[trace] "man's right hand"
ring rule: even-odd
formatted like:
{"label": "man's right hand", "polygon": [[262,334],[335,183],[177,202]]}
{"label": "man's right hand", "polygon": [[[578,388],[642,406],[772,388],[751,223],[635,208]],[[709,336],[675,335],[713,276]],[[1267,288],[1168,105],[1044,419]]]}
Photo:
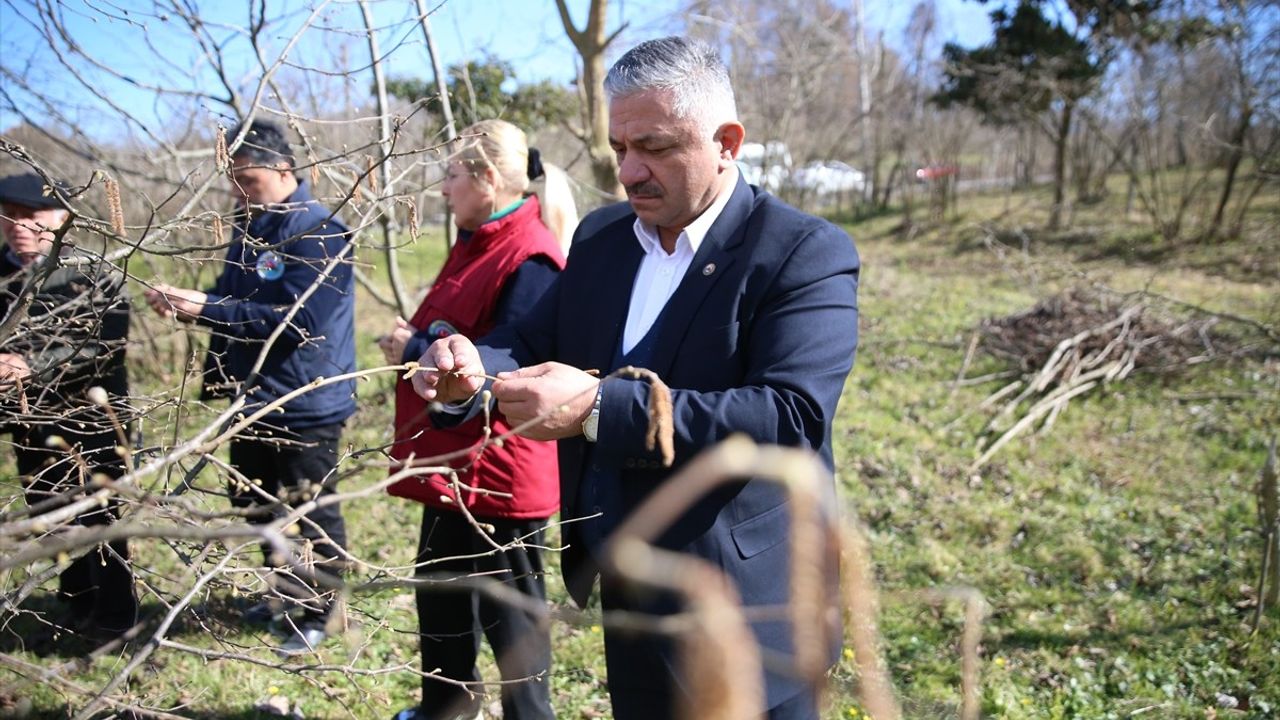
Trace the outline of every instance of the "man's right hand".
{"label": "man's right hand", "polygon": [[175,318],[184,322],[190,322],[199,317],[209,297],[204,293],[199,291],[174,287],[164,283],[157,283],[145,292],[145,298],[150,307],[160,316],[168,318]]}
{"label": "man's right hand", "polygon": [[412,376],[412,382],[415,392],[426,400],[444,403],[455,403],[469,399],[481,390],[485,381],[485,371],[478,352],[473,343],[463,335],[457,334],[435,341],[419,359],[419,365],[429,370],[419,371]]}

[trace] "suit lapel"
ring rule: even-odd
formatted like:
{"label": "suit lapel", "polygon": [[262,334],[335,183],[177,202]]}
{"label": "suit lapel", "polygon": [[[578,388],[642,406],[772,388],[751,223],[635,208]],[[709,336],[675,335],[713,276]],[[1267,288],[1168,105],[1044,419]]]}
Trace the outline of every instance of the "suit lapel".
{"label": "suit lapel", "polygon": [[586,366],[582,369],[596,369],[606,373],[612,361],[628,316],[630,300],[634,279],[644,252],[635,237],[630,223],[623,223],[613,241],[618,247],[612,248],[610,262],[604,263],[604,267],[591,269],[597,276],[592,280],[598,291],[591,294],[594,304],[584,315],[590,319],[580,330],[590,336]]}
{"label": "suit lapel", "polygon": [[710,289],[725,275],[735,260],[732,250],[743,241],[748,218],[753,206],[754,194],[740,175],[732,196],[704,239],[680,284],[664,308],[660,321],[659,333],[649,368],[663,378],[668,376],[677,351],[687,334],[693,319]]}

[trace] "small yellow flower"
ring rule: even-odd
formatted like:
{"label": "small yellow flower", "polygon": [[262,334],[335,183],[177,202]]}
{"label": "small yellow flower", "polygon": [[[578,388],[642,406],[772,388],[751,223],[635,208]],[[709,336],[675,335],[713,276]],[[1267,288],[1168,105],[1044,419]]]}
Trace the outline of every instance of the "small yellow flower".
{"label": "small yellow flower", "polygon": [[996,657],[994,663],[999,667],[1004,667],[1006,664],[1006,660],[1002,657]]}
{"label": "small yellow flower", "polygon": [[855,708],[848,708],[848,717],[857,719],[860,715],[859,710]]}
{"label": "small yellow flower", "polygon": [[592,625],[590,629],[592,633],[600,633],[602,629],[600,625]]}
{"label": "small yellow flower", "polygon": [[1024,706],[1029,705],[1033,702],[1030,698],[1025,697],[1021,699],[1021,702]]}
{"label": "small yellow flower", "polygon": [[271,695],[277,695],[279,692],[279,688],[273,685],[268,688],[268,693]]}
{"label": "small yellow flower", "polygon": [[843,651],[844,658],[848,660],[852,660],[855,656],[854,650],[851,648],[845,648]]}

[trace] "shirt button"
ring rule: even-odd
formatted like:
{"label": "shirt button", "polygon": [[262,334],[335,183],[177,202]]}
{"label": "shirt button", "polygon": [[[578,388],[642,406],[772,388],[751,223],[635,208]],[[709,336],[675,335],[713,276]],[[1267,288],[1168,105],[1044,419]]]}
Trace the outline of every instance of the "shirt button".
{"label": "shirt button", "polygon": [[635,460],[632,458],[628,458],[624,460],[623,466],[627,468],[634,468],[636,464]]}

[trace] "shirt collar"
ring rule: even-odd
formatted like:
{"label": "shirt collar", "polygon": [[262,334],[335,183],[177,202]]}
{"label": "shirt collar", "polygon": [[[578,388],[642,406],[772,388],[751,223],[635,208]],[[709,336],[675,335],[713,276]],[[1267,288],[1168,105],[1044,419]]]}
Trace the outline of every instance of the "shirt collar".
{"label": "shirt collar", "polygon": [[[725,208],[737,185],[738,173],[736,166],[731,166],[729,171],[731,175],[721,192],[709,207],[683,230],[677,238],[674,254],[679,254],[683,247],[688,247],[690,254],[695,254],[708,233]],[[666,254],[662,248],[659,234],[656,227],[642,222],[638,216],[633,225],[635,236],[646,254]]]}

